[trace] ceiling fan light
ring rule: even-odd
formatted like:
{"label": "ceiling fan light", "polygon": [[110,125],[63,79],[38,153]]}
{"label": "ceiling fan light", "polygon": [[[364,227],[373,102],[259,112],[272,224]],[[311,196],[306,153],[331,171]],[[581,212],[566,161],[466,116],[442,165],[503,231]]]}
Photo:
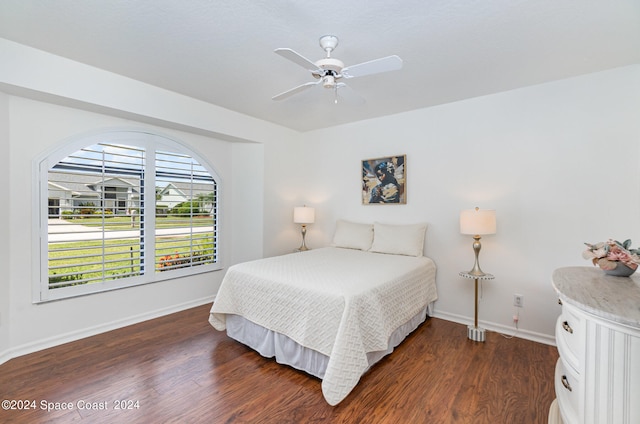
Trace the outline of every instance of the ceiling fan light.
{"label": "ceiling fan light", "polygon": [[330,75],[326,75],[323,80],[323,86],[326,88],[333,88],[335,85],[335,80],[334,76]]}

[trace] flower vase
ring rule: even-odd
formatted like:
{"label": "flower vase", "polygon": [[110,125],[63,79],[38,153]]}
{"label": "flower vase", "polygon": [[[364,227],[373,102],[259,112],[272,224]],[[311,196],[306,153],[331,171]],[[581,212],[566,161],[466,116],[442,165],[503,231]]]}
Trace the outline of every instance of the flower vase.
{"label": "flower vase", "polygon": [[613,276],[626,277],[628,277],[632,275],[636,270],[629,267],[622,263],[618,263],[616,267],[617,268],[615,268],[611,270],[603,270],[605,274]]}

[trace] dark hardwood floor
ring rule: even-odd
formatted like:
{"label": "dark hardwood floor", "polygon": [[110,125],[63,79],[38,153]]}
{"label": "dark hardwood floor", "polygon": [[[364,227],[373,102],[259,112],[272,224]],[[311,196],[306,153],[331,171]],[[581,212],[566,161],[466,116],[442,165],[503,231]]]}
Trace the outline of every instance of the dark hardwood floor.
{"label": "dark hardwood floor", "polygon": [[476,343],[466,339],[466,326],[438,319],[430,319],[405,340],[394,352],[371,369],[347,398],[335,407],[329,406],[322,397],[320,380],[263,357],[212,328],[207,321],[210,306],[206,305],[13,359],[0,366],[0,400],[9,400],[22,410],[0,410],[0,422],[33,423],[354,423],[527,423],[546,423],[548,410],[554,397],[553,372],[558,355],[555,347],[515,338],[508,339],[488,331],[486,343]]}

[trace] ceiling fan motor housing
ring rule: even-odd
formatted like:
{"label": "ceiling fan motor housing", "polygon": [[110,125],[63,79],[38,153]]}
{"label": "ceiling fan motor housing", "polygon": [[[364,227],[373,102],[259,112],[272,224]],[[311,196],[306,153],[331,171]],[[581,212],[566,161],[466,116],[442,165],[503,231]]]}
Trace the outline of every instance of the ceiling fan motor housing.
{"label": "ceiling fan motor housing", "polygon": [[320,74],[313,73],[314,77],[318,78],[322,78],[323,82],[322,83],[325,88],[334,88],[336,80],[342,77],[341,71],[344,67],[344,63],[338,59],[332,58],[325,58],[315,62],[315,63],[318,68],[323,70],[324,72]]}
{"label": "ceiling fan motor housing", "polygon": [[337,74],[341,74],[340,73],[344,67],[344,63],[338,59],[332,58],[325,58],[319,60],[315,63],[317,67],[324,70],[328,70],[332,71]]}

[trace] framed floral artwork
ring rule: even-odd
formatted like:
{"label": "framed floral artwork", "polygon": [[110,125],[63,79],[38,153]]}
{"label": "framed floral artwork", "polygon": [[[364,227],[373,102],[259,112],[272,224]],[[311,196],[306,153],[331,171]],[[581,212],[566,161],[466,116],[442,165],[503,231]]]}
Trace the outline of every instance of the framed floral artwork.
{"label": "framed floral artwork", "polygon": [[372,159],[362,160],[362,204],[406,204],[406,155],[399,155]]}

